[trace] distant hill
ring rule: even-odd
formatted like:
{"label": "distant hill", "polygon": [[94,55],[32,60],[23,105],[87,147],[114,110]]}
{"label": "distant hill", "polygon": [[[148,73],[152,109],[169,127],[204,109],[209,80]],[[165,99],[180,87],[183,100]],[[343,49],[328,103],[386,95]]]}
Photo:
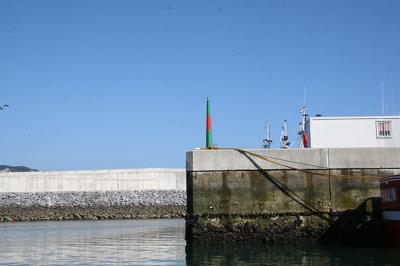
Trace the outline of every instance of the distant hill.
{"label": "distant hill", "polygon": [[36,172],[39,170],[29,168],[24,166],[14,166],[4,165],[0,165],[0,172],[34,172],[32,171]]}

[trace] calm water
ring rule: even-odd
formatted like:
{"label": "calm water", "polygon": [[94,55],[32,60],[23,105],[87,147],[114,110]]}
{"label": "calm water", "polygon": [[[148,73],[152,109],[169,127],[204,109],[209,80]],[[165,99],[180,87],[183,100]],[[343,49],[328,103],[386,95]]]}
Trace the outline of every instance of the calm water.
{"label": "calm water", "polygon": [[187,264],[198,265],[340,265],[400,265],[400,251],[392,249],[377,249],[338,247],[321,247],[316,245],[304,247],[290,246],[286,247],[240,248],[191,248],[185,247],[183,219],[160,219],[156,220],[65,221],[53,222],[11,223],[0,223],[0,265],[21,265],[25,264],[46,265],[58,265],[62,264],[73,265],[101,265],[108,264],[131,265],[183,265]]}

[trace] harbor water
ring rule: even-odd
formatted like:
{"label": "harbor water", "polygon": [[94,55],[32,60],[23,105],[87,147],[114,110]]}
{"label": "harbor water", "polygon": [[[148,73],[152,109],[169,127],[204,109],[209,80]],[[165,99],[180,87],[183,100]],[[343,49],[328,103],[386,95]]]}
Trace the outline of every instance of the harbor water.
{"label": "harbor water", "polygon": [[306,246],[228,247],[187,247],[184,239],[185,223],[184,219],[154,219],[150,220],[112,220],[90,221],[63,221],[0,223],[0,265],[105,265],[109,264],[126,265],[288,265],[400,265],[400,252],[395,249],[383,248],[333,247],[323,247],[318,245]]}

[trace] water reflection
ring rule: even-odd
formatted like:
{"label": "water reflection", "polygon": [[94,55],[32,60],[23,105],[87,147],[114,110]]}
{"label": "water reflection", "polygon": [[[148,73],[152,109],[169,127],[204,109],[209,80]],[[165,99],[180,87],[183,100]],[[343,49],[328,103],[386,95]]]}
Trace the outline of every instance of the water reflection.
{"label": "water reflection", "polygon": [[169,220],[159,219],[157,220],[129,220],[107,221],[79,221],[41,222],[6,224],[0,224],[0,265],[33,264],[48,265],[61,264],[76,265],[89,264],[150,265],[185,265],[184,221],[180,219],[173,219]]}
{"label": "water reflection", "polygon": [[191,265],[400,265],[400,255],[397,249],[375,249],[347,247],[323,247],[316,245],[310,246],[281,246],[259,247],[200,247],[186,248],[187,254],[187,262]]}
{"label": "water reflection", "polygon": [[6,223],[0,224],[0,265],[7,265],[36,264],[45,265],[65,264],[72,265],[90,265],[108,264],[131,265],[272,265],[400,265],[400,253],[393,249],[381,249],[345,247],[298,246],[240,247],[185,247],[183,219],[160,219],[156,220],[125,220],[103,221],[64,221],[54,222]]}

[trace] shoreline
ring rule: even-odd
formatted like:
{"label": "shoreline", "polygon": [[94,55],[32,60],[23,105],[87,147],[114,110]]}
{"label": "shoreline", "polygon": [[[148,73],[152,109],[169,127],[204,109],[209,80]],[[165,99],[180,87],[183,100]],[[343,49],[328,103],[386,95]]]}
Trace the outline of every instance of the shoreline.
{"label": "shoreline", "polygon": [[123,206],[101,207],[43,207],[39,206],[25,207],[0,207],[0,222],[13,222],[46,221],[69,220],[103,220],[126,219],[141,219],[164,218],[184,218],[186,214],[186,206],[168,205],[160,205],[158,206]]}
{"label": "shoreline", "polygon": [[146,191],[118,191],[96,192],[52,192],[30,193],[0,193],[0,222],[27,221],[71,220],[95,220],[118,219],[136,219],[159,218],[183,218],[186,214],[186,192],[179,190],[148,190]]}

